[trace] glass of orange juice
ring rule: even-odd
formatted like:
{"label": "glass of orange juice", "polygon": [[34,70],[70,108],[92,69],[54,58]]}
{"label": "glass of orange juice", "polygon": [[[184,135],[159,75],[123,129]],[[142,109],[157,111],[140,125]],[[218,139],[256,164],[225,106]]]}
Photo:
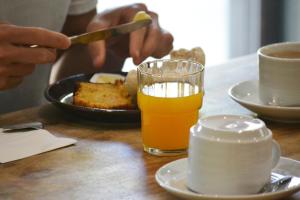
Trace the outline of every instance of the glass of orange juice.
{"label": "glass of orange juice", "polygon": [[138,66],[138,105],[141,111],[142,123],[142,129],[141,127],[143,145],[145,151],[151,154],[164,156],[169,155],[176,155],[186,153],[188,146],[190,127],[196,123],[198,119],[199,111],[202,105],[203,93],[204,67],[199,63],[187,60],[154,60],[156,61],[146,62]]}

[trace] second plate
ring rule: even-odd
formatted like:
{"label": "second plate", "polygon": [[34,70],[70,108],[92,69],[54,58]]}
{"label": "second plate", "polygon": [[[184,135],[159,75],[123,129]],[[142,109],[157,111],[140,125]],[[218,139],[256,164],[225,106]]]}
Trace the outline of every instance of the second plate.
{"label": "second plate", "polygon": [[258,94],[258,80],[252,80],[248,81],[244,81],[232,86],[229,90],[228,93],[231,98],[246,108],[256,113],[263,118],[276,121],[287,122],[299,122],[300,120],[300,107],[288,107],[274,106],[263,104],[260,100]]}

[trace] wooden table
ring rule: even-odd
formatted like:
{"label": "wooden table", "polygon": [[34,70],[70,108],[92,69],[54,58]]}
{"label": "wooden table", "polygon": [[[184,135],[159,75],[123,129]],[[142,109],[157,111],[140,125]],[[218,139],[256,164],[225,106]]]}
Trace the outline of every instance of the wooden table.
{"label": "wooden table", "polygon": [[[159,187],[154,178],[156,170],[163,165],[181,157],[156,157],[143,153],[139,125],[131,124],[103,124],[83,120],[69,115],[51,105],[43,106],[7,114],[0,116],[0,126],[9,124],[34,120],[42,121],[46,125],[46,129],[59,136],[75,138],[79,141],[76,145],[5,164],[0,164],[0,199],[76,199],[128,199],[145,200],[162,199],[167,200],[176,198]],[[237,82],[257,78],[256,55],[246,56],[221,65],[207,68],[205,84],[206,92],[202,115],[223,114],[240,114],[255,115],[230,99],[227,94],[228,87]],[[273,131],[275,139],[280,143],[284,155],[300,161],[300,124],[284,124],[267,121],[267,126]],[[299,193],[289,199],[300,199]]]}

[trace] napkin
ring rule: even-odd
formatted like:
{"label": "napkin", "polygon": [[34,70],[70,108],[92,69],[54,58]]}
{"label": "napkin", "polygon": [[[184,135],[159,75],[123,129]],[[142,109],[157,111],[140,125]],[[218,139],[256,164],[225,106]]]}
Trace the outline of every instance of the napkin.
{"label": "napkin", "polygon": [[49,151],[66,146],[68,146],[76,143],[77,141],[73,139],[69,138],[57,137],[53,135],[45,129],[34,130],[28,131],[21,131],[6,133],[0,128],[0,163],[4,163],[24,158],[34,155]]}

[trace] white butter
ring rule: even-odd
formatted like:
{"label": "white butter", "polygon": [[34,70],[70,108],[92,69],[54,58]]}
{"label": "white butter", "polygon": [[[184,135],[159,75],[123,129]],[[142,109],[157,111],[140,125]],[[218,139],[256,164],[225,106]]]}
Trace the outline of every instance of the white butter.
{"label": "white butter", "polygon": [[124,81],[125,79],[125,77],[119,74],[105,73],[97,73],[95,74],[94,74],[90,80],[91,83],[110,83],[114,84],[116,80],[120,80]]}

